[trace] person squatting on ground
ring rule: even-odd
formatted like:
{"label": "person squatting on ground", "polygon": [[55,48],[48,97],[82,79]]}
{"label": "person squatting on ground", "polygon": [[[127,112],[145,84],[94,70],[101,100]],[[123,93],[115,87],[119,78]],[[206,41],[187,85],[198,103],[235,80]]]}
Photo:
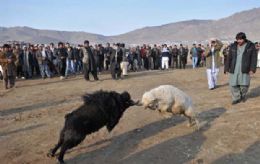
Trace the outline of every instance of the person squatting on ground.
{"label": "person squatting on ground", "polygon": [[246,39],[246,34],[242,32],[241,32],[236,35],[236,40],[230,47],[229,51],[228,58],[225,68],[225,72],[228,72],[230,76],[229,77],[229,83],[233,101],[232,102],[233,105],[238,103],[242,101],[243,102],[247,101],[246,100],[246,95],[248,91],[250,85],[250,81],[251,77],[256,71],[257,57],[255,45],[250,41]]}

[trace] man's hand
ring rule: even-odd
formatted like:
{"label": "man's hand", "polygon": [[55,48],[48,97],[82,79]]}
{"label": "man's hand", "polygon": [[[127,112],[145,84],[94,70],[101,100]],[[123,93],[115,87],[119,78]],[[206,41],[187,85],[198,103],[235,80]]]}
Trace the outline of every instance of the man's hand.
{"label": "man's hand", "polygon": [[10,63],[12,62],[12,59],[7,59],[7,62]]}
{"label": "man's hand", "polygon": [[253,76],[254,72],[252,71],[250,71],[249,74],[251,76]]}

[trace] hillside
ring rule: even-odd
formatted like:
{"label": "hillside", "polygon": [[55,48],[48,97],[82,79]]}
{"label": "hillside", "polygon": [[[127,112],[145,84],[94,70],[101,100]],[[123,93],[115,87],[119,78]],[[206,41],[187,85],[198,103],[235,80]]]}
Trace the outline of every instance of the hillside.
{"label": "hillside", "polygon": [[146,27],[129,32],[124,34],[113,36],[106,36],[102,35],[83,32],[53,31],[55,30],[43,30],[35,29],[28,27],[9,27],[11,28],[0,27],[0,41],[1,43],[14,40],[35,43],[46,43],[62,41],[73,43],[82,43],[86,39],[90,40],[93,43],[120,42],[124,42],[130,44],[155,43],[162,43],[185,42],[204,41],[211,37],[216,37],[225,40],[234,40],[235,34],[241,31],[245,32],[250,40],[260,40],[260,33],[259,29],[260,25],[260,8],[255,8],[247,11],[240,12],[225,18],[217,20],[191,20],[179,22],[158,26]]}

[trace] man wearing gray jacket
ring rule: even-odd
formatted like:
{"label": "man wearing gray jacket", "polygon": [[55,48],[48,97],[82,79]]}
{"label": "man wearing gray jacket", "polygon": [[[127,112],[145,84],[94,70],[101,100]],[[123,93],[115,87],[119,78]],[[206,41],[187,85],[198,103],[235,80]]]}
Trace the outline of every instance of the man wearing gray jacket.
{"label": "man wearing gray jacket", "polygon": [[85,40],[84,43],[84,47],[82,47],[80,52],[83,57],[83,68],[84,76],[85,80],[89,81],[90,80],[89,78],[89,74],[90,72],[93,76],[95,81],[99,80],[97,76],[97,67],[95,62],[93,53],[89,45],[89,41],[87,40]]}

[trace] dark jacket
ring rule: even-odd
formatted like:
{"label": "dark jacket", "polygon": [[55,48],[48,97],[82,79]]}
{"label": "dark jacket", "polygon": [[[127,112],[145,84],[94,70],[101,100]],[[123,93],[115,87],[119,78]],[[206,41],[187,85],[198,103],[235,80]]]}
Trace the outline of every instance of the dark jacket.
{"label": "dark jacket", "polygon": [[63,60],[67,60],[66,59],[68,56],[68,54],[65,48],[59,48],[57,52],[57,54],[59,58],[59,59]]}
{"label": "dark jacket", "polygon": [[183,58],[187,58],[188,52],[184,47],[180,47],[178,50],[179,57],[180,56],[183,60]]}
{"label": "dark jacket", "polygon": [[13,52],[14,56],[15,55],[17,60],[15,61],[15,65],[18,66],[22,66],[23,64],[23,51],[20,49],[17,49],[13,50]]}
{"label": "dark jacket", "polygon": [[67,58],[70,60],[74,60],[75,56],[74,58],[73,48],[70,49],[72,50],[67,50],[67,56],[68,54]]}
{"label": "dark jacket", "polygon": [[75,48],[73,48],[73,52],[74,56],[73,54],[75,60],[79,61],[80,60],[84,57],[82,56],[80,56],[80,52],[79,49]]}
{"label": "dark jacket", "polygon": [[179,52],[177,48],[173,48],[172,51],[172,56],[173,58],[177,58],[179,54]]}
{"label": "dark jacket", "polygon": [[83,56],[83,62],[86,66],[89,71],[97,72],[97,68],[93,53],[92,49],[89,47],[82,47],[80,51],[80,53],[81,55],[79,56]]}
{"label": "dark jacket", "polygon": [[[28,59],[27,58],[28,61],[27,65],[28,63],[31,67],[33,64],[33,55],[31,51],[28,51],[28,55],[27,57]],[[23,56],[25,60],[26,58],[26,54],[27,52],[25,51],[23,51]]]}
{"label": "dark jacket", "polygon": [[198,58],[201,58],[204,51],[201,47],[199,47],[197,48]]}
{"label": "dark jacket", "polygon": [[113,49],[110,59],[110,62],[111,64],[114,63],[120,64],[122,62],[123,58],[123,52],[121,48],[119,48],[116,50]]}
{"label": "dark jacket", "polygon": [[161,56],[164,57],[168,57],[169,59],[170,55],[169,51],[164,51],[166,52],[162,52]]}
{"label": "dark jacket", "polygon": [[39,62],[38,64],[37,55],[37,51],[36,50],[32,50],[31,52],[32,56],[32,66],[38,66]]}
{"label": "dark jacket", "polygon": [[110,56],[112,55],[113,49],[112,47],[106,47],[104,50],[104,56],[105,60],[111,61],[110,60]]}
{"label": "dark jacket", "polygon": [[[242,58],[242,73],[248,73],[251,71],[255,73],[256,72],[257,56],[255,45],[250,41],[247,41],[247,44],[244,52]],[[225,67],[225,72],[234,73],[235,68],[236,64],[237,54],[237,41],[230,46],[228,57],[227,60]]]}

